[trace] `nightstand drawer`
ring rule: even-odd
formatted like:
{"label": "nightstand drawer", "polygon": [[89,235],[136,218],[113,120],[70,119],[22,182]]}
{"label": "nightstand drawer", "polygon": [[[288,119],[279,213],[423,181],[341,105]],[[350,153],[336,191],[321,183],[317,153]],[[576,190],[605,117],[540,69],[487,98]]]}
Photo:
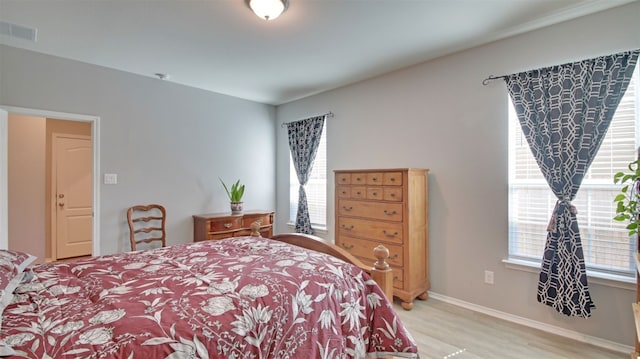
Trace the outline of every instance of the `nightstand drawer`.
{"label": "nightstand drawer", "polygon": [[194,242],[221,239],[225,238],[251,235],[251,224],[255,222],[260,222],[260,232],[263,237],[272,237],[273,233],[274,212],[270,211],[265,211],[253,210],[238,214],[224,213],[216,213],[193,215],[194,224],[193,231],[194,237]]}
{"label": "nightstand drawer", "polygon": [[243,216],[242,223],[242,227],[246,228],[250,228],[251,224],[255,222],[259,222],[257,223],[261,226],[269,225],[272,224],[272,215],[270,214],[247,214]]}
{"label": "nightstand drawer", "polygon": [[227,217],[225,218],[219,218],[210,221],[209,231],[213,232],[228,231],[234,230],[242,227],[242,217]]}

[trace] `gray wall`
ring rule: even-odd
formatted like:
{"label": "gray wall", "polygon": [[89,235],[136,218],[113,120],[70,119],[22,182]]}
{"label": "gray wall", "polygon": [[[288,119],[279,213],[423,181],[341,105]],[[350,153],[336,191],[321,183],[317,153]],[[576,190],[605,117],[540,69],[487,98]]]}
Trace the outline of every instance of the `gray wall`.
{"label": "gray wall", "polygon": [[[634,291],[590,283],[591,293],[597,307],[589,319],[568,318],[536,302],[537,274],[506,268],[502,260],[507,257],[508,235],[508,212],[507,93],[503,81],[495,81],[485,87],[480,82],[489,75],[501,75],[603,55],[640,47],[640,2],[465,51],[359,83],[277,107],[278,124],[330,111],[336,115],[328,120],[327,129],[329,185],[328,194],[328,238],[333,239],[334,213],[333,170],[355,168],[420,167],[430,168],[430,267],[433,292],[514,315],[632,346],[634,331],[630,303],[635,300]],[[277,131],[277,213],[288,212],[288,183],[289,173],[286,131]],[[495,285],[484,285],[484,270],[495,271]],[[286,225],[286,216],[280,215],[277,219],[281,229]]]}
{"label": "gray wall", "polygon": [[229,182],[240,178],[247,186],[244,199],[246,209],[275,209],[275,109],[270,106],[119,71],[0,45],[0,105],[100,116],[100,164],[102,173],[117,173],[119,183],[115,185],[101,185],[100,221],[101,255],[129,250],[125,209],[133,204],[162,203],[168,210],[168,244],[174,244],[192,241],[192,214],[227,211],[230,203],[217,177]]}

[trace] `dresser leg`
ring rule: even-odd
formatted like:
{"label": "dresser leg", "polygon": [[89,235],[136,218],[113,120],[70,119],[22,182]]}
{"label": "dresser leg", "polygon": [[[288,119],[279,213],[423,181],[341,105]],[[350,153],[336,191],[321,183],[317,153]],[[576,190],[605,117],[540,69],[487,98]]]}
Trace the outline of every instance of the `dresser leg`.
{"label": "dresser leg", "polygon": [[401,303],[402,308],[408,311],[412,310],[413,306],[413,301],[409,302],[403,301]]}
{"label": "dresser leg", "polygon": [[418,299],[423,300],[427,300],[428,298],[428,292],[425,291],[425,292],[417,296]]}

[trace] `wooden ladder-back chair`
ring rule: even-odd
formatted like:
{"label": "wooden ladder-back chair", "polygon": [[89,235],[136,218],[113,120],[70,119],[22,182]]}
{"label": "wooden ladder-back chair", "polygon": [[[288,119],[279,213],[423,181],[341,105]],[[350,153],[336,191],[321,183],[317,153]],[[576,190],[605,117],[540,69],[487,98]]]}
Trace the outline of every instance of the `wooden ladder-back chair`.
{"label": "wooden ladder-back chair", "polygon": [[157,241],[161,242],[162,247],[166,246],[166,233],[165,229],[166,211],[163,206],[156,204],[151,204],[147,205],[136,205],[127,209],[127,218],[130,234],[131,251],[137,251],[137,244],[144,243],[149,243]]}

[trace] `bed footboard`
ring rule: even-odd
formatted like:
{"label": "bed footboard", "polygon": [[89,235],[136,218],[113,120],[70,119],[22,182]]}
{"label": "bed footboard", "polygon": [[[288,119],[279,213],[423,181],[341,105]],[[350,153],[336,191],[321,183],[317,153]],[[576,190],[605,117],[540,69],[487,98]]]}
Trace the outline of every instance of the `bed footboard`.
{"label": "bed footboard", "polygon": [[[392,303],[393,299],[393,278],[392,271],[386,260],[389,256],[389,252],[387,248],[382,245],[380,245],[374,249],[374,255],[377,260],[372,267],[368,266],[345,250],[326,240],[316,236],[296,233],[275,234],[271,239],[327,254],[335,257],[357,266],[369,273],[372,278],[376,281],[387,297]],[[252,223],[252,231],[251,236],[260,236],[259,227],[255,230]]]}

